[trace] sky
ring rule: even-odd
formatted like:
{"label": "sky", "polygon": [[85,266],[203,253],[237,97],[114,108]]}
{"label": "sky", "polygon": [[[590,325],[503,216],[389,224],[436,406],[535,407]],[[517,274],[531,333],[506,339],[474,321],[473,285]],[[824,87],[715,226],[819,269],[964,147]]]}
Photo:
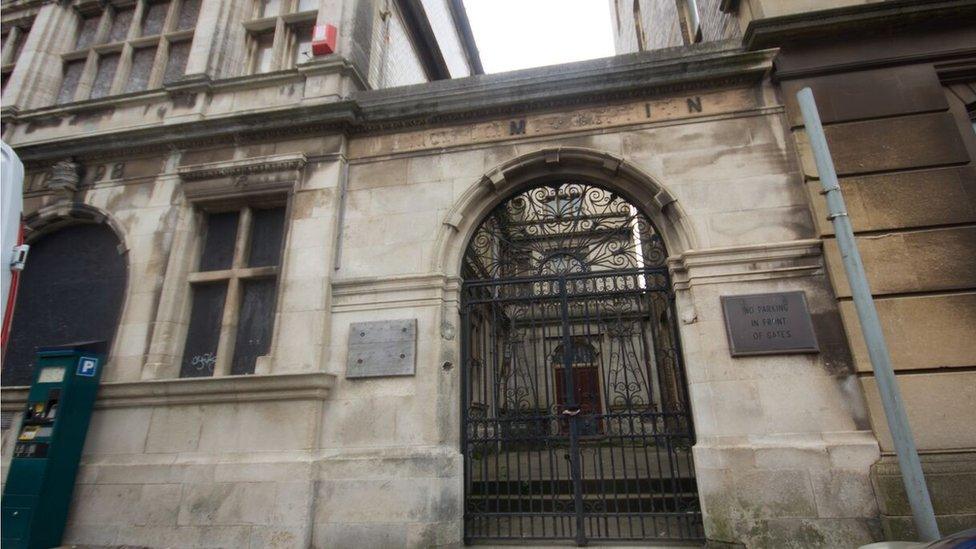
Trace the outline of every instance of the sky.
{"label": "sky", "polygon": [[465,5],[486,74],[609,56],[614,55],[609,0],[463,0]]}

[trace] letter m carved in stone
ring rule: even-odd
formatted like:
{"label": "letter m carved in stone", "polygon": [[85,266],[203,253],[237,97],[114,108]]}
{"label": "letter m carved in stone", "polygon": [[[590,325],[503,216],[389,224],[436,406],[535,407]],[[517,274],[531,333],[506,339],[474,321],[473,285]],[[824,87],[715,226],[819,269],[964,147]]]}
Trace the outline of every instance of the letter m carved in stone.
{"label": "letter m carved in stone", "polygon": [[524,135],[525,133],[526,122],[525,119],[516,120],[510,121],[509,130],[509,135]]}

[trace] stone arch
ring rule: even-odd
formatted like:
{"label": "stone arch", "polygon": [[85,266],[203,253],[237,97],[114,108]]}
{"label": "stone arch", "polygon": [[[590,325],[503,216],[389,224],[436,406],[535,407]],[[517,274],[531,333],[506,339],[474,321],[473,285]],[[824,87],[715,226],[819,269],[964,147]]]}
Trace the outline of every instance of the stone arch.
{"label": "stone arch", "polygon": [[50,233],[70,225],[79,224],[105,224],[115,235],[119,242],[118,253],[123,254],[128,251],[125,231],[121,224],[108,213],[96,207],[84,203],[74,202],[72,203],[60,203],[42,208],[28,215],[24,219],[25,232],[24,237],[25,242],[29,244]]}
{"label": "stone arch", "polygon": [[642,209],[659,231],[668,251],[672,256],[697,247],[698,240],[693,227],[681,206],[664,186],[638,167],[613,154],[579,147],[559,147],[543,149],[517,157],[485,173],[477,184],[468,189],[456,202],[445,218],[437,239],[430,271],[443,273],[449,277],[459,277],[462,259],[468,242],[485,215],[500,203],[528,185],[566,176],[586,179],[619,193],[629,201]]}
{"label": "stone arch", "polygon": [[[553,148],[522,155],[485,174],[450,210],[437,244],[434,269],[457,282],[463,274],[480,273],[458,284],[457,315],[449,298],[442,312],[445,322],[459,321],[459,342],[454,348],[462,374],[458,397],[460,447],[465,463],[463,528],[466,540],[492,540],[503,536],[505,518],[494,512],[504,507],[517,525],[524,521],[581,544],[600,539],[654,540],[659,518],[676,514],[655,506],[632,508],[632,502],[668,497],[681,518],[667,534],[689,540],[703,537],[700,504],[691,453],[694,430],[672,284],[660,261],[664,254],[644,253],[663,244],[670,255],[696,248],[696,236],[675,198],[660,184],[635,166],[614,155],[582,148]],[[589,519],[600,513],[579,504],[584,494],[599,494],[608,514],[625,511],[641,528],[595,528]],[[655,443],[633,448],[633,463],[624,469],[580,465],[603,463],[616,451],[627,452],[627,441],[644,439],[653,431]],[[532,451],[552,451],[556,440],[566,460],[531,465]],[[559,255],[575,257],[579,263],[545,271],[546,259]],[[545,495],[547,485],[552,506],[525,504]],[[555,528],[562,519],[577,521],[574,532]],[[629,487],[616,481],[622,476],[646,480]],[[519,464],[515,471],[492,469],[501,462]],[[464,261],[468,248],[484,261]],[[518,483],[514,502],[509,485]],[[656,469],[638,463],[667,464]],[[488,238],[477,232],[489,225]],[[521,475],[531,470],[532,481]]]}
{"label": "stone arch", "polygon": [[32,246],[21,279],[2,371],[2,385],[27,385],[33,377],[32,359],[34,347],[59,345],[87,340],[106,340],[111,345],[116,339],[128,292],[128,260],[123,229],[115,220],[97,208],[82,204],[58,204],[41,209],[25,217],[25,241]]}

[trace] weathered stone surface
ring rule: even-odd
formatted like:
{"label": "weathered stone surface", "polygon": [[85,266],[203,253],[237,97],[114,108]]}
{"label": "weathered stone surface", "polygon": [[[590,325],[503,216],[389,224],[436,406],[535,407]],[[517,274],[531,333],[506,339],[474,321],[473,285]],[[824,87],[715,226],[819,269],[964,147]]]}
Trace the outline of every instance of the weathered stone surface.
{"label": "weathered stone surface", "polygon": [[[959,227],[903,232],[895,232],[866,236],[860,236],[856,239],[873,295],[878,295],[928,291],[965,290],[976,287],[976,269],[971,268],[976,257],[976,226]],[[823,245],[830,279],[838,297],[850,297],[850,292],[836,240],[826,238]]]}
{"label": "weathered stone surface", "polygon": [[[976,221],[976,170],[970,166],[965,166],[897,173],[841,178],[840,183],[848,213],[855,232],[886,230],[970,223]],[[834,231],[831,223],[827,218],[827,211],[820,181],[813,180],[807,182],[817,227],[821,235],[832,235]]]}
{"label": "weathered stone surface", "polygon": [[[947,535],[966,529],[976,527],[976,502],[971,495],[976,492],[976,458],[970,450],[956,453],[921,454],[922,468],[936,514],[941,533]],[[881,509],[881,521],[887,539],[918,539],[898,465],[894,456],[886,456],[872,467],[871,478]]]}
{"label": "weathered stone surface", "polygon": [[[563,178],[590,179],[627,196],[653,216],[672,256],[675,307],[698,442],[694,451],[707,535],[713,540],[759,547],[855,546],[876,537],[876,511],[867,471],[878,455],[824,266],[818,233],[789,131],[791,121],[769,76],[774,51],[749,52],[721,43],[391,90],[354,91],[362,85],[342,54],[274,74],[237,76],[246,63],[245,1],[204,2],[184,81],[176,88],[104,103],[23,113],[5,135],[32,161],[28,172],[42,172],[48,160],[76,154],[86,169],[79,201],[105,214],[125,234],[131,281],[106,384],[90,432],[73,508],[101,508],[73,518],[66,542],[186,547],[423,547],[460,545],[464,497],[460,415],[463,326],[458,315],[461,256],[473,229],[487,210],[526,185]],[[199,264],[203,213],[250,202],[288,206],[270,343],[253,376],[173,382],[188,324],[188,274]],[[898,255],[881,245],[872,258],[917,259],[914,279],[891,278],[888,291],[911,292],[968,283],[963,259],[969,232],[953,239],[972,219],[968,168],[956,166],[890,174],[844,177],[858,231],[945,226],[939,239],[903,241],[911,253]],[[842,163],[850,173],[961,163],[931,88],[931,71],[919,70],[900,87],[881,84],[884,100],[829,103],[831,142],[842,147]],[[731,359],[718,306],[720,295],[806,291],[822,351],[817,355]],[[416,375],[394,379],[344,380],[350,324],[416,317]],[[949,327],[938,325],[945,334],[929,365],[964,363],[969,349]],[[62,53],[71,47],[48,51],[38,86],[56,91]],[[272,171],[282,176],[257,192],[234,189],[246,182],[229,176]],[[851,122],[866,108],[872,118],[907,103],[918,109],[900,121]],[[324,2],[317,19],[356,29],[337,2]],[[206,196],[192,192],[210,169],[220,192]],[[858,82],[830,76],[824,83],[855,93]],[[29,213],[51,206],[40,191],[27,200]],[[267,170],[268,162],[285,157],[297,162],[287,170]],[[931,209],[912,208],[923,189],[931,193]],[[71,36],[53,25],[38,19],[46,36]],[[300,388],[280,383],[283,375],[303,376]],[[48,13],[69,9],[57,3],[35,3]]]}
{"label": "weathered stone surface", "polygon": [[354,323],[350,325],[348,341],[349,348],[346,369],[346,377],[350,379],[355,378],[413,375],[415,371],[417,328],[416,319],[379,321]]}
{"label": "weathered stone surface", "polygon": [[[837,124],[824,127],[837,174],[841,176],[900,169],[913,169],[969,162],[969,155],[964,145],[951,114],[943,113],[922,114],[895,118]],[[807,136],[801,129],[795,131],[804,173],[810,178],[818,176]]]}
{"label": "weathered stone surface", "polygon": [[[970,367],[976,364],[976,338],[971,337],[976,331],[976,292],[912,296],[901,296],[875,300],[875,304],[892,360],[893,367],[897,370],[909,370],[954,367]],[[851,348],[858,371],[871,372],[871,365],[864,342],[859,321],[852,301],[844,300],[839,303],[841,315],[851,342]]]}
{"label": "weathered stone surface", "polygon": [[[897,376],[898,381],[912,430],[919,450],[947,450],[971,448],[972,441],[976,439],[976,426],[972,404],[976,398],[976,372],[968,371],[954,372],[907,374]],[[871,375],[861,378],[870,411],[872,424],[883,451],[893,452],[893,445],[874,379]]]}
{"label": "weathered stone surface", "polygon": [[945,110],[948,105],[935,71],[930,65],[920,64],[843,73],[785,81],[782,86],[784,102],[792,125],[802,126],[803,122],[795,94],[804,87],[809,87],[813,90],[821,120],[825,124],[933,111]]}

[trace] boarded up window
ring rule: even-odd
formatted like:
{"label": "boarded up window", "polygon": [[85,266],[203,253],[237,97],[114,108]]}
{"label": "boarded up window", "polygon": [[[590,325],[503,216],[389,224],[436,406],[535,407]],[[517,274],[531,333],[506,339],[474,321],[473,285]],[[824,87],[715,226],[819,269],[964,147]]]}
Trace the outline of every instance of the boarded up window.
{"label": "boarded up window", "polygon": [[192,307],[180,377],[204,377],[213,375],[219,342],[222,316],[227,292],[227,282],[195,285],[192,292]]}
{"label": "boarded up window", "polygon": [[143,15],[141,34],[143,36],[149,36],[159,34],[163,28],[169,7],[169,2],[155,2],[147,5]]}
{"label": "boarded up window", "polygon": [[239,212],[235,211],[208,215],[205,242],[200,260],[200,271],[206,271],[227,269],[231,268],[234,252],[234,248],[238,227]]}
{"label": "boarded up window", "polygon": [[91,97],[96,98],[103,97],[110,94],[120,56],[119,52],[104,55],[99,58],[97,71],[92,89]]}
{"label": "boarded up window", "polygon": [[112,23],[109,38],[110,42],[115,42],[125,40],[132,22],[134,14],[134,8],[116,10]]}
{"label": "boarded up window", "polygon": [[236,341],[231,371],[231,375],[254,374],[257,357],[267,354],[271,342],[276,286],[276,278],[245,280],[242,286],[242,294]]}
{"label": "boarded up window", "polygon": [[285,212],[284,208],[255,210],[253,214],[253,226],[249,254],[248,267],[254,267],[278,265],[280,256]]}
{"label": "boarded up window", "polygon": [[59,94],[59,102],[62,103],[73,101],[75,93],[86,63],[84,59],[70,61],[65,64],[61,88]]}
{"label": "boarded up window", "polygon": [[101,15],[84,18],[83,20],[76,44],[76,49],[80,49],[85,48],[93,44],[95,39],[101,16]]}
{"label": "boarded up window", "polygon": [[82,341],[103,340],[112,344],[126,290],[126,256],[118,251],[119,241],[114,232],[104,225],[85,224],[70,226],[44,236],[31,244],[30,256],[22,275],[2,372],[2,385],[27,385],[32,382],[34,353],[36,347],[63,345]]}
{"label": "boarded up window", "polygon": [[177,29],[182,30],[189,29],[194,27],[197,21],[201,4],[201,0],[183,0],[180,9]]}
{"label": "boarded up window", "polygon": [[134,50],[129,77],[126,81],[125,88],[125,92],[141,91],[147,89],[151,74],[156,53],[156,47],[148,47]]}
{"label": "boarded up window", "polygon": [[175,42],[170,44],[169,56],[164,76],[164,82],[170,82],[178,80],[184,75],[190,50],[190,41],[183,41],[181,42]]}
{"label": "boarded up window", "polygon": [[[239,212],[209,214],[199,270],[212,272],[194,284],[190,324],[180,376],[237,375],[254,374],[257,358],[268,353],[273,329],[278,269],[281,253],[285,220],[285,208],[244,209]],[[235,243],[242,240],[249,242],[248,250],[235,249]],[[234,319],[237,325],[225,325],[221,334],[221,322],[225,319]],[[218,354],[217,348],[228,349]],[[222,290],[210,288],[217,284]]]}

